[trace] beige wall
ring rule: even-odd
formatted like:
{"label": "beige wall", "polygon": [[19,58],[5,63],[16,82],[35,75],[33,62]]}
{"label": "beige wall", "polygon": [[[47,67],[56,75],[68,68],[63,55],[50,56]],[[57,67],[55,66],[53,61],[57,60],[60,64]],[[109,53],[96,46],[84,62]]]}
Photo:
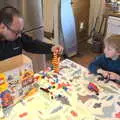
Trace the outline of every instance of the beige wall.
{"label": "beige wall", "polygon": [[[88,35],[88,31],[89,19],[89,12],[90,4],[90,0],[72,0],[73,4],[72,5],[75,17],[76,27],[77,34],[78,42],[80,41],[81,42],[82,41],[82,37],[87,36]],[[83,22],[82,28],[80,27]]]}
{"label": "beige wall", "polygon": [[[73,2],[72,6],[74,11],[74,14],[76,18],[76,21],[78,25],[79,27],[81,22],[83,22],[85,25],[85,27],[87,23],[88,25],[89,19],[89,14],[90,0],[72,0]],[[79,32],[79,29],[78,30]]]}

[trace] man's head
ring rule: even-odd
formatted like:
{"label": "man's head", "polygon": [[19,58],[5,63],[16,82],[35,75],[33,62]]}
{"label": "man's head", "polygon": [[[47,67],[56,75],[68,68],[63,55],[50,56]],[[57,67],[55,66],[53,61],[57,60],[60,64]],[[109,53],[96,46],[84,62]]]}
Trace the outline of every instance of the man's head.
{"label": "man's head", "polygon": [[104,52],[107,57],[112,58],[119,56],[120,56],[120,35],[111,35],[111,36],[104,40],[104,43],[105,47]]}
{"label": "man's head", "polygon": [[6,39],[10,41],[12,41],[21,36],[21,32],[22,32],[24,26],[24,22],[22,17],[17,9],[13,7],[9,6],[9,7],[2,8],[0,11],[0,35],[4,37]]}

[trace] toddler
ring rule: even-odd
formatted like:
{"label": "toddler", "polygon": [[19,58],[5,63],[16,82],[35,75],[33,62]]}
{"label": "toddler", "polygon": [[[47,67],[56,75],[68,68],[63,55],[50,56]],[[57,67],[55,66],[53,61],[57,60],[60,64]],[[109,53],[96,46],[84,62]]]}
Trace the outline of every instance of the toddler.
{"label": "toddler", "polygon": [[90,64],[88,67],[89,71],[92,73],[97,75],[98,74],[102,74],[105,79],[108,75],[109,77],[109,79],[113,79],[120,80],[120,35],[112,35],[106,39],[104,39],[104,54],[103,54],[99,56],[92,62]]}

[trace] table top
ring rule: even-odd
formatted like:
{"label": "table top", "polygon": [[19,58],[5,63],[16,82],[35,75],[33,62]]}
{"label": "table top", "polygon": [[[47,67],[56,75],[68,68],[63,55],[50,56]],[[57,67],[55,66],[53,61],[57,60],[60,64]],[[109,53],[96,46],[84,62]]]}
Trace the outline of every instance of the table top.
{"label": "table top", "polygon": [[[36,87],[39,88],[37,92],[33,95],[25,99],[24,99],[13,107],[10,111],[9,115],[3,120],[116,120],[120,119],[120,87],[116,84],[112,82],[105,83],[104,81],[98,81],[96,76],[93,75],[88,72],[87,68],[84,67],[68,59],[64,59],[60,64],[60,70],[59,74],[55,73],[54,72],[50,70],[42,71],[36,75],[43,75],[44,73],[44,77],[43,77],[37,82]],[[88,84],[91,82],[94,83],[97,87],[99,90],[99,95],[96,95],[95,91],[90,91],[88,88]],[[48,88],[47,90],[43,88]]]}

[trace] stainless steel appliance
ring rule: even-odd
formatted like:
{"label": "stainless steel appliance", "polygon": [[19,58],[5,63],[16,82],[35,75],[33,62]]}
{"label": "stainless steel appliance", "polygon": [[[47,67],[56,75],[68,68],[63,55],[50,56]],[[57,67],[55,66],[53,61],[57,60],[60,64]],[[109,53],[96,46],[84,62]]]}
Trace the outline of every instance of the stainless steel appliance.
{"label": "stainless steel appliance", "polygon": [[77,53],[77,41],[76,34],[75,19],[73,13],[71,2],[71,0],[61,0],[60,5],[60,16],[61,26],[60,24],[61,28],[61,32],[63,37],[63,41],[62,39],[64,47],[66,56],[70,57],[76,55]]}

